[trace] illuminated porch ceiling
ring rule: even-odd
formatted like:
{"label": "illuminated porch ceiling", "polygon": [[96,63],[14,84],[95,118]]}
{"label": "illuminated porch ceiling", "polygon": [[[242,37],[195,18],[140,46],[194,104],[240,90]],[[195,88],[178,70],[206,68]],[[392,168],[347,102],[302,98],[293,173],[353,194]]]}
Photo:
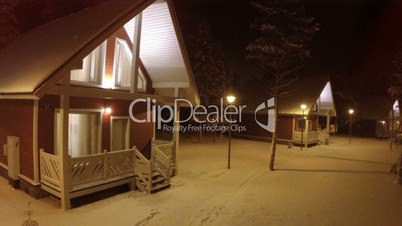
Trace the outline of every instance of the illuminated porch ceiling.
{"label": "illuminated porch ceiling", "polygon": [[[177,31],[175,28],[168,4],[164,1],[157,1],[143,11],[142,26],[140,41],[140,57],[151,78],[153,86],[156,90],[158,94],[168,95],[172,95],[175,89],[179,89],[184,92],[189,92],[191,87],[190,80],[191,77],[185,63],[182,50],[179,43]],[[124,25],[124,27],[132,42],[134,39],[135,20],[134,18]]]}

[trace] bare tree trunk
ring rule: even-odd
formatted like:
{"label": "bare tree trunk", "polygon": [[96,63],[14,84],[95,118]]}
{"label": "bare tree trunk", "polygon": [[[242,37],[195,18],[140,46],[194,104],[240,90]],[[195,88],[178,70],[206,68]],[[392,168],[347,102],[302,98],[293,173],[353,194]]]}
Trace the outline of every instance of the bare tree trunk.
{"label": "bare tree trunk", "polygon": [[276,145],[277,141],[276,132],[277,122],[278,112],[277,99],[277,95],[275,95],[274,100],[274,115],[273,130],[274,130],[272,135],[271,152],[270,162],[269,169],[272,171],[276,170],[274,168],[274,167],[276,151]]}
{"label": "bare tree trunk", "polygon": [[402,186],[402,151],[401,151],[399,159],[399,166],[397,170],[399,178],[398,179],[399,184],[401,184]]}

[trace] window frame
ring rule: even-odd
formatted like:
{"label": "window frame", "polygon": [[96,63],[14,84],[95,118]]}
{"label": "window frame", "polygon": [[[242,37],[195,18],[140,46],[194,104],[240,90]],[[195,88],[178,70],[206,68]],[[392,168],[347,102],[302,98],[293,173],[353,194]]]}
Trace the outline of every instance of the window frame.
{"label": "window frame", "polygon": [[[83,65],[81,69],[74,69],[77,70],[81,70],[86,74],[85,77],[89,77],[89,81],[85,81],[75,80],[71,78],[73,70],[70,71],[70,80],[72,85],[88,86],[95,87],[102,87],[104,77],[105,73],[106,57],[107,44],[107,40],[103,42],[89,54],[81,61]],[[97,81],[91,81],[90,77],[90,73],[88,69],[84,71],[84,61],[93,54],[94,54],[95,51],[99,51],[99,55],[98,60],[94,63],[96,63],[97,70],[93,69],[95,70],[95,76],[97,76]],[[91,57],[91,61],[92,61],[94,57]]]}
{"label": "window frame", "polygon": [[[129,86],[123,86],[118,82],[120,78],[120,74],[118,73],[120,65],[121,65],[120,62],[122,50],[126,53],[129,59],[131,65],[130,70],[130,76],[132,75],[132,61],[133,57],[132,55],[132,51],[128,44],[127,40],[120,38],[116,38],[115,45],[114,53],[113,74],[113,80],[115,89],[124,90],[130,90],[132,85],[132,77],[130,77],[130,84]],[[139,68],[138,66],[138,80],[142,79],[141,80],[143,85],[139,88],[139,83],[137,80],[137,87],[138,91],[145,93],[147,92],[147,82],[148,82],[143,71],[140,66]],[[116,49],[119,48],[119,50]]]}
{"label": "window frame", "polygon": [[[94,109],[69,109],[69,115],[70,113],[77,114],[97,114],[97,117],[99,121],[99,124],[96,129],[97,135],[96,140],[97,138],[97,144],[96,142],[97,148],[96,153],[102,153],[102,134],[103,118],[103,114],[104,114],[102,110]],[[58,119],[59,119],[58,114],[60,114],[60,108],[56,108],[54,114],[54,155],[60,155],[58,144],[58,124],[59,126]],[[72,154],[68,153],[71,158]]]}

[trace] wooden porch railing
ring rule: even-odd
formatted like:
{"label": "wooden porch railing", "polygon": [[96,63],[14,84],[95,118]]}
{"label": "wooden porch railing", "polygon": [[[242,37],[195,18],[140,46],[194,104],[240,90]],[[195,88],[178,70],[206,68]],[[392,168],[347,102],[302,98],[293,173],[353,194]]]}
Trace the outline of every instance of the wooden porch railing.
{"label": "wooden porch railing", "polygon": [[327,131],[323,130],[319,130],[317,131],[318,133],[318,138],[319,144],[324,145],[326,145],[328,143],[329,139],[329,133]]}
{"label": "wooden porch railing", "polygon": [[45,152],[44,149],[40,149],[40,161],[41,183],[45,184],[53,189],[57,191],[61,191],[61,172],[62,174],[61,165],[61,160],[59,156],[56,156]]}
{"label": "wooden porch railing", "polygon": [[[156,149],[160,151],[167,157],[170,159],[170,169],[171,171],[176,168],[176,153],[174,149],[175,147],[175,142],[173,141],[156,140],[152,140],[152,149],[154,150]],[[172,175],[172,171],[171,173],[170,177]]]}
{"label": "wooden porch railing", "polygon": [[155,146],[154,148],[153,159],[154,169],[158,171],[165,179],[168,183],[170,183],[171,171],[171,158],[164,153],[158,146]]}
{"label": "wooden porch railing", "polygon": [[[92,183],[102,184],[110,181],[132,176],[134,176],[134,151],[138,149],[134,147],[133,149],[111,152],[106,152],[99,154],[69,158],[70,166],[70,178],[69,190],[72,191],[86,187]],[[41,183],[57,191],[61,191],[61,157],[44,152],[41,148],[40,155]]]}
{"label": "wooden porch railing", "polygon": [[105,160],[106,154],[96,154],[94,155],[78,157],[71,158],[70,163],[71,161],[71,190],[75,190],[75,188],[79,186],[97,181],[105,181],[105,166],[106,158]]}
{"label": "wooden porch railing", "polygon": [[95,182],[101,182],[105,183],[111,179],[115,180],[121,177],[134,175],[134,149],[129,149],[127,150],[118,151],[112,152],[103,152],[105,153],[79,157],[75,157],[71,159],[71,189],[74,190],[80,187],[78,186],[89,184]]}
{"label": "wooden porch railing", "polygon": [[139,150],[135,148],[134,157],[134,161],[135,167],[134,172],[138,179],[137,182],[137,187],[142,191],[150,191],[152,188],[152,166],[151,162],[142,155]]}
{"label": "wooden porch railing", "polygon": [[[136,147],[126,150],[111,152],[106,152],[99,154],[70,158],[64,161],[68,163],[70,175],[66,175],[67,188],[71,198],[99,191],[100,187],[105,188],[111,187],[115,184],[131,183],[135,181],[136,185],[139,189],[151,193],[154,186],[156,191],[165,186],[170,186],[170,179],[172,171],[172,158],[174,142],[153,141],[151,159],[149,160],[142,155]],[[61,157],[46,153],[41,148],[40,155],[40,164],[42,188],[52,194],[61,198],[63,192],[61,177],[62,179],[62,161]]]}
{"label": "wooden porch railing", "polygon": [[171,158],[172,158],[174,145],[174,141],[170,141],[156,140],[152,140],[153,147],[157,148],[161,151],[167,156]]}
{"label": "wooden porch railing", "polygon": [[[309,144],[318,143],[318,132],[316,131],[310,131],[308,132],[303,132],[303,139],[303,143],[305,143]],[[296,143],[300,143],[301,141],[301,135],[302,133],[299,131],[294,131],[293,142]]]}

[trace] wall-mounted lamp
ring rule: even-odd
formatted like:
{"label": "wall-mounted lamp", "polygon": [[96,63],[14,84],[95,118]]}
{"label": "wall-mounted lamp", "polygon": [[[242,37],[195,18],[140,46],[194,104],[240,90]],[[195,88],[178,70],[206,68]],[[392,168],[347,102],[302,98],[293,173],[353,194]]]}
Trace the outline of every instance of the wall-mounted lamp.
{"label": "wall-mounted lamp", "polygon": [[113,113],[112,112],[112,109],[110,107],[106,107],[105,109],[104,107],[104,113],[109,114]]}

